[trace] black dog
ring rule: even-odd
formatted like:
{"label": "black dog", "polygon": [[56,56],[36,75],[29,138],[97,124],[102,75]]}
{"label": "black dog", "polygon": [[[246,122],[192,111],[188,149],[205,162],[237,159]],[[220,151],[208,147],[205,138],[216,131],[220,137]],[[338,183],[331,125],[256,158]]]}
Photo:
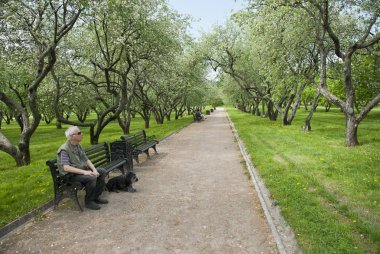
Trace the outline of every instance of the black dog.
{"label": "black dog", "polygon": [[106,186],[108,191],[111,192],[119,192],[119,190],[130,192],[134,192],[137,190],[135,189],[134,189],[132,185],[133,183],[138,181],[138,179],[135,173],[131,172],[128,172],[127,175],[120,175],[112,178],[107,182]]}

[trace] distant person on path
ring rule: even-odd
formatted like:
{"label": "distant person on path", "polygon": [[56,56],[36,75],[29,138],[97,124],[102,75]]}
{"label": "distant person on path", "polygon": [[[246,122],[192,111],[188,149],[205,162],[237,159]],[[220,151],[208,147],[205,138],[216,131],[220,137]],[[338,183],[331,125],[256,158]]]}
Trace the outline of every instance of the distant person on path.
{"label": "distant person on path", "polygon": [[57,163],[60,174],[67,180],[71,182],[81,182],[85,187],[86,192],[85,201],[85,206],[90,209],[97,210],[101,208],[99,204],[108,204],[107,200],[100,197],[104,189],[106,172],[102,168],[96,169],[85,153],[80,144],[83,138],[83,134],[77,126],[70,126],[65,132],[67,140],[59,149],[57,153]]}
{"label": "distant person on path", "polygon": [[195,120],[198,121],[206,119],[201,112],[199,108],[197,108],[195,114]]}

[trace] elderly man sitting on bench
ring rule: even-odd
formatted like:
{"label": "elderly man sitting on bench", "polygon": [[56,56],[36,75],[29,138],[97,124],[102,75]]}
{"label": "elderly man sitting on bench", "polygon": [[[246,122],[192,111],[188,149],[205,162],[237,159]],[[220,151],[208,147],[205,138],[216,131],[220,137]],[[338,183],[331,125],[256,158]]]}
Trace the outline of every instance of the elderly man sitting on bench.
{"label": "elderly man sitting on bench", "polygon": [[96,169],[83,150],[80,144],[79,144],[83,138],[83,134],[77,126],[70,126],[65,132],[67,140],[59,149],[57,153],[57,164],[60,174],[70,182],[79,182],[85,186],[86,193],[85,200],[85,206],[90,209],[97,210],[101,208],[99,204],[108,204],[107,200],[100,197],[105,186],[105,181],[106,171],[100,168]]}

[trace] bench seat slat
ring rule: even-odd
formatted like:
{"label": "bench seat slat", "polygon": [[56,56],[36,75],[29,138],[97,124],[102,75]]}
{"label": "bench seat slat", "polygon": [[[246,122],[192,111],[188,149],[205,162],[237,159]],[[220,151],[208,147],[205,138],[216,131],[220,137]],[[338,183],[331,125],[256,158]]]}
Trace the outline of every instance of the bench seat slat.
{"label": "bench seat slat", "polygon": [[108,173],[113,170],[113,169],[118,168],[124,165],[126,161],[124,159],[120,159],[115,161],[110,161],[112,162],[103,166],[101,166],[98,168],[103,168]]}
{"label": "bench seat slat", "polygon": [[142,144],[136,147],[136,150],[144,151],[149,148],[157,144],[157,142],[148,142],[150,143]]}

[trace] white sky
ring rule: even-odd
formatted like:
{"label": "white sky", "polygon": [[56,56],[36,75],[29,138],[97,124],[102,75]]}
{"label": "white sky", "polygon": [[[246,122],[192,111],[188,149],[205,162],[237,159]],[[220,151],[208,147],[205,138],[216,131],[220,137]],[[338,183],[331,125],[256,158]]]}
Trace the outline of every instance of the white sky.
{"label": "white sky", "polygon": [[223,25],[230,16],[232,12],[235,12],[243,8],[247,4],[242,0],[168,0],[169,6],[173,9],[177,10],[180,13],[190,15],[196,20],[192,24],[192,28],[190,32],[193,36],[198,37],[200,36],[201,32],[211,32],[213,25]]}

